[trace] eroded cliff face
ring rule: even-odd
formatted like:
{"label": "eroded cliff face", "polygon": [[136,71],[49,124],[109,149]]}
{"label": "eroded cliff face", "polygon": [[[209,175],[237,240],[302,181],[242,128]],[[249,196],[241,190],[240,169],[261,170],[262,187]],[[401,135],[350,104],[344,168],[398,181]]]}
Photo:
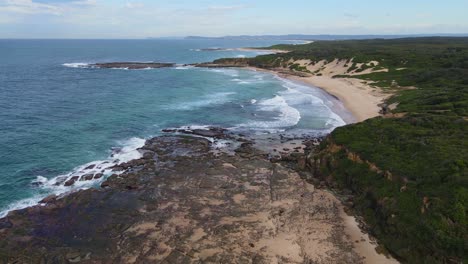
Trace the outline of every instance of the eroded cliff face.
{"label": "eroded cliff face", "polygon": [[[344,203],[355,212],[366,230],[377,238],[382,245],[379,249],[383,252],[388,251],[404,263],[426,263],[426,260],[444,263],[459,263],[459,258],[440,254],[431,250],[427,251],[413,241],[421,241],[418,235],[422,236],[424,229],[422,225],[434,217],[434,212],[439,201],[437,197],[433,197],[419,193],[416,184],[401,176],[395,174],[390,171],[381,169],[376,164],[364,159],[358,154],[351,151],[344,146],[334,143],[333,134],[327,137],[322,143],[319,150],[308,153],[306,160],[306,170],[312,174],[311,181],[318,186],[326,186],[339,193]],[[449,226],[451,219],[447,219]]]}
{"label": "eroded cliff face", "polygon": [[330,136],[323,142],[323,148],[318,151],[309,152],[306,157],[308,168],[313,174],[315,178],[327,181],[328,184],[336,187],[336,179],[331,172],[339,166],[337,161],[339,153],[344,154],[347,159],[355,164],[367,166],[368,170],[377,174],[382,175],[389,181],[404,185],[408,182],[407,178],[392,174],[390,171],[381,169],[374,163],[364,159],[358,154],[348,149],[345,146],[337,145]]}

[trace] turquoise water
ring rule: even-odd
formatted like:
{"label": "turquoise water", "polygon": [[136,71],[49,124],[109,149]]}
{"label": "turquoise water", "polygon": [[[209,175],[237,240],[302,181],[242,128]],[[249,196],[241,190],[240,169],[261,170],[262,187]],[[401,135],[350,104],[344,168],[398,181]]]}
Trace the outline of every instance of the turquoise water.
{"label": "turquoise water", "polygon": [[[58,177],[66,177],[84,172],[88,164],[100,164],[104,169],[117,159],[123,161],[138,157],[136,149],[144,143],[143,139],[160,134],[161,129],[171,127],[216,125],[250,133],[325,133],[345,123],[336,113],[342,106],[332,97],[319,90],[281,79],[270,74],[239,69],[205,69],[179,66],[174,68],[144,70],[94,69],[86,67],[86,63],[121,61],[146,61],[169,62],[180,64],[209,61],[223,57],[235,57],[256,56],[261,52],[243,52],[229,48],[272,45],[276,42],[265,41],[178,40],[0,40],[0,183],[0,211],[4,213],[9,210],[34,204],[50,193],[63,193],[79,188],[87,188],[96,183],[84,182],[73,187],[53,186]],[[215,47],[227,50],[205,51],[200,49]]]}

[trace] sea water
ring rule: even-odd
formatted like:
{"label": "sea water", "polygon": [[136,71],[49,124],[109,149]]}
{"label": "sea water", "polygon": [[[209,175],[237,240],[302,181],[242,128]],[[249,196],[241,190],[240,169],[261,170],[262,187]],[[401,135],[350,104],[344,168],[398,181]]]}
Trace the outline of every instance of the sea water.
{"label": "sea water", "polygon": [[[280,78],[268,73],[239,69],[211,69],[190,67],[183,64],[209,61],[224,57],[249,57],[264,54],[264,52],[240,51],[235,48],[268,46],[279,42],[263,41],[200,40],[0,40],[0,217],[10,210],[33,205],[49,194],[61,194],[98,185],[100,181],[80,182],[70,187],[56,186],[55,183],[68,177],[103,171],[106,176],[111,173],[110,167],[116,163],[138,158],[140,154],[136,149],[143,146],[146,138],[160,135],[163,128],[220,126],[248,133],[329,133],[333,128],[346,124],[338,112],[342,106],[336,99],[320,90]],[[170,68],[135,70],[113,69],[100,69],[89,67],[90,63],[119,61],[160,62],[177,63],[176,67]]]}

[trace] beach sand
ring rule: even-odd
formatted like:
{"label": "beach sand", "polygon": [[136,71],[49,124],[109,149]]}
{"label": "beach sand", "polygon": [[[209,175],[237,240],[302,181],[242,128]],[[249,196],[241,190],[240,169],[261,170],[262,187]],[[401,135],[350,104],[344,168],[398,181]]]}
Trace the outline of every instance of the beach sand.
{"label": "beach sand", "polygon": [[288,74],[284,69],[265,69],[253,67],[246,67],[247,69],[257,71],[268,72],[277,75],[282,78],[288,79],[321,89],[334,96],[340,100],[348,111],[350,111],[354,118],[354,122],[361,122],[367,119],[375,117],[380,115],[381,105],[391,94],[382,92],[379,88],[373,87],[362,80],[354,78],[332,78],[332,76],[327,74],[320,76],[310,76],[302,77],[292,73]]}
{"label": "beach sand", "polygon": [[367,119],[375,117],[380,115],[379,111],[381,110],[380,104],[382,104],[391,94],[386,94],[381,91],[366,84],[361,79],[347,78],[333,78],[329,76],[298,77],[298,76],[287,75],[286,78],[305,83],[322,89],[338,98],[351,113],[354,117],[356,122],[361,122]]}

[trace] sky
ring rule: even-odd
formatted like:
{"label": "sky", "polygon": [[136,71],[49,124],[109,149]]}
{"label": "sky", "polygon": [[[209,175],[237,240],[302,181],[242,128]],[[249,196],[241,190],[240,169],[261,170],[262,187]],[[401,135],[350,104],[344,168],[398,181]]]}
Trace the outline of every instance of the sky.
{"label": "sky", "polygon": [[322,34],[426,34],[449,33],[468,33],[468,0],[326,0],[174,0],[0,0],[0,38],[136,38],[159,37],[178,37],[191,35],[212,36],[239,35]]}

